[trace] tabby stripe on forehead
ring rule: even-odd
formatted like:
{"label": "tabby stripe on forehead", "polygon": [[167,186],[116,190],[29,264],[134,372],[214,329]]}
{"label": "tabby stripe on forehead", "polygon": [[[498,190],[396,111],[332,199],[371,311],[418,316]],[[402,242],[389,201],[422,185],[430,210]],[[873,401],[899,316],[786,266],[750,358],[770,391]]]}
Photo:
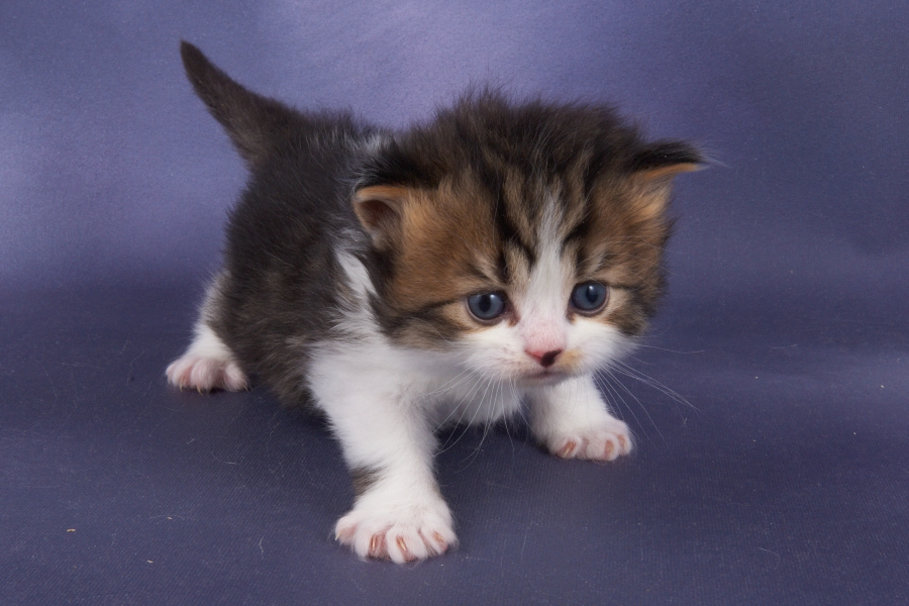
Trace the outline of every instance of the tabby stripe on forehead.
{"label": "tabby stripe on forehead", "polygon": [[[514,246],[527,258],[528,266],[532,267],[536,261],[536,256],[531,245],[524,240],[518,227],[509,216],[503,185],[505,178],[501,172],[490,166],[487,158],[486,161],[480,163],[474,168],[484,186],[492,195],[494,202],[494,219],[496,228],[503,242]],[[501,268],[507,270],[503,261]]]}
{"label": "tabby stripe on forehead", "polygon": [[583,194],[585,201],[589,201],[593,191],[596,182],[600,175],[600,169],[607,164],[607,155],[604,148],[600,147],[591,151],[583,172],[582,181]]}
{"label": "tabby stripe on forehead", "polygon": [[504,249],[500,249],[498,255],[496,266],[500,283],[504,285],[509,283],[510,275],[507,263],[507,258]]}
{"label": "tabby stripe on forehead", "polygon": [[573,226],[566,236],[562,239],[561,250],[564,252],[568,245],[574,243],[580,243],[587,239],[590,231],[590,223],[585,217]]}
{"label": "tabby stripe on forehead", "polygon": [[[591,234],[592,222],[588,219],[589,201],[585,200],[585,206],[580,218],[568,231],[561,241],[560,254],[564,255],[569,250],[573,250],[574,256],[574,267],[580,274],[588,274],[594,271],[601,270],[608,260],[603,258],[591,259],[592,252],[585,246]],[[605,256],[611,260],[612,255],[606,253]]]}
{"label": "tabby stripe on forehead", "polygon": [[512,222],[508,215],[506,205],[503,200],[499,200],[496,205],[495,214],[496,227],[503,241],[517,250],[526,258],[528,266],[531,270],[536,262],[536,255],[531,246],[524,241],[517,226]]}

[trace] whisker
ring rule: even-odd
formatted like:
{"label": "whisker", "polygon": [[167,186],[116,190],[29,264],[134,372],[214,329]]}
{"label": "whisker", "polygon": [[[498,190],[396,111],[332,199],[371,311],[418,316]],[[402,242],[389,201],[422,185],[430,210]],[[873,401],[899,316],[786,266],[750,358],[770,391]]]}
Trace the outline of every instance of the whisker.
{"label": "whisker", "polygon": [[657,391],[678,404],[685,406],[692,410],[699,412],[699,409],[683,396],[642,371],[633,368],[620,360],[614,360],[611,365],[611,369],[637,381]]}
{"label": "whisker", "polygon": [[662,441],[665,442],[665,437],[661,431],[647,408],[633,392],[628,389],[621,380],[608,369],[603,369],[600,376],[604,388],[621,401],[625,408],[631,415],[634,419],[637,426],[643,428],[644,426],[633,408],[613,384],[618,385],[627,394],[632,398],[637,405],[644,413],[647,419]]}
{"label": "whisker", "polygon": [[[469,388],[465,390],[465,394],[457,399],[444,419],[439,423],[439,427],[444,427],[448,425],[453,416],[457,413],[457,419],[452,423],[456,428],[461,425],[466,414],[468,406],[473,400],[475,394],[478,390],[482,377],[479,373],[468,369],[466,374],[462,381],[471,380],[473,381]],[[458,434],[454,430],[440,447],[439,453],[446,451],[456,444],[459,439],[463,436],[463,432]]]}
{"label": "whisker", "polygon": [[[510,414],[505,414],[504,407],[506,397],[504,394],[507,387],[508,391],[507,396],[508,401],[513,402],[517,400],[516,406],[513,412],[514,416],[517,417],[517,423],[526,423],[522,403],[519,401],[520,395],[517,390],[515,378],[509,377],[507,381],[502,383],[503,399],[503,413],[502,418],[506,433],[508,436],[514,451],[514,436],[511,435],[508,424]],[[516,424],[515,429],[515,435],[520,435],[518,432],[518,427]]]}
{"label": "whisker", "polygon": [[635,347],[646,349],[651,349],[664,352],[682,355],[696,355],[706,353],[707,350],[703,349],[695,350],[678,350],[651,345],[638,342]]}
{"label": "whisker", "polygon": [[[473,409],[473,414],[468,422],[464,425],[464,429],[459,435],[455,443],[464,437],[474,424],[485,402],[490,388],[494,382],[491,377],[478,373],[480,377],[485,383],[485,387],[482,396],[477,400]],[[462,471],[473,462],[476,458],[488,433],[489,424],[485,423],[484,430],[480,442],[459,470]]]}
{"label": "whisker", "polygon": [[[473,371],[472,375],[477,379],[462,401],[464,405],[458,404],[455,409],[462,411],[457,420],[456,425],[463,426],[462,430],[455,433],[454,438],[449,442],[447,440],[445,446],[438,452],[444,452],[450,449],[456,444],[466,435],[479,413],[485,394],[489,387],[489,379],[480,372]],[[464,419],[469,410],[471,403],[474,403],[473,412],[469,421],[464,424]],[[484,396],[477,400],[474,396],[479,392],[481,385],[485,385]]]}
{"label": "whisker", "polygon": [[456,375],[435,389],[422,395],[425,397],[442,394],[448,391],[451,391],[468,379],[473,371],[467,368],[465,368]]}

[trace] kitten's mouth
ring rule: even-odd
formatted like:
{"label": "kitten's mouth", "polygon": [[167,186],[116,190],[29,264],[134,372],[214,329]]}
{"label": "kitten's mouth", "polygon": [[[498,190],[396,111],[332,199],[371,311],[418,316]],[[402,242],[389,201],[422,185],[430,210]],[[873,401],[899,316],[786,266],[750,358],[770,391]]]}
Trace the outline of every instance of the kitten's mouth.
{"label": "kitten's mouth", "polygon": [[557,383],[569,377],[569,374],[563,371],[549,369],[545,369],[540,371],[524,375],[523,379],[524,381],[533,385],[544,385]]}

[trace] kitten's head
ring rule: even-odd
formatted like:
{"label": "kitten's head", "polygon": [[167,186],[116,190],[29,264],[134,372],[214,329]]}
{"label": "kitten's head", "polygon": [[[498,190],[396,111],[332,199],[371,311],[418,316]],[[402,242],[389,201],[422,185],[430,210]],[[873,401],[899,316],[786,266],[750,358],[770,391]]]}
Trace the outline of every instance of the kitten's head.
{"label": "kitten's head", "polygon": [[663,287],[662,252],[671,226],[666,214],[671,178],[696,168],[702,159],[690,145],[672,141],[647,143],[608,108],[530,103],[514,106],[496,94],[484,93],[467,97],[427,125],[388,140],[365,167],[354,197],[355,212],[371,238],[370,271],[377,290],[372,309],[387,336],[405,345],[455,353],[467,367],[493,377],[528,384],[553,382],[567,376],[589,373],[615,357],[643,330]]}

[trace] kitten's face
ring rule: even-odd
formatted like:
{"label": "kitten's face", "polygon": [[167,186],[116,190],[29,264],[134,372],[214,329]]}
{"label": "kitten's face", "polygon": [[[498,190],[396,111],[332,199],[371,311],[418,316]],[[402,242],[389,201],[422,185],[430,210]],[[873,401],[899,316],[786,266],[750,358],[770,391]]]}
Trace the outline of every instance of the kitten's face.
{"label": "kitten's face", "polygon": [[607,109],[532,103],[515,107],[495,95],[464,100],[451,111],[440,113],[433,123],[390,140],[365,167],[354,201],[355,212],[372,239],[369,267],[377,292],[372,311],[385,334],[404,345],[456,354],[460,364],[491,377],[522,383],[544,383],[591,371],[613,359],[644,327],[662,288],[661,256],[670,226],[664,215],[672,176],[696,168],[700,156],[691,147],[679,142],[646,143]]}
{"label": "kitten's face", "polygon": [[361,200],[394,206],[398,222],[384,234],[388,270],[377,309],[394,339],[410,346],[454,353],[462,365],[487,377],[528,385],[551,383],[569,376],[589,373],[616,357],[630,344],[630,337],[641,332],[661,287],[660,256],[669,229],[661,211],[666,188],[655,188],[634,178],[601,180],[585,193],[581,183],[567,175],[525,176],[515,170],[505,170],[502,189],[495,195],[470,173],[446,180],[435,188],[375,187],[360,191]]}

